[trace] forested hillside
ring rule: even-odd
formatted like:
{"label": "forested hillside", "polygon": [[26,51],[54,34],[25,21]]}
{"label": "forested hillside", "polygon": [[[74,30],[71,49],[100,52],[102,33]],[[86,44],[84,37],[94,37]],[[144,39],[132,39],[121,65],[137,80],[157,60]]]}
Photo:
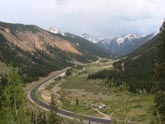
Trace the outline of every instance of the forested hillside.
{"label": "forested hillside", "polygon": [[59,37],[63,38],[74,44],[75,44],[76,48],[80,51],[85,55],[86,55],[86,58],[92,58],[90,57],[94,58],[90,55],[95,55],[95,57],[108,57],[112,56],[111,52],[110,52],[107,50],[93,43],[92,43],[85,39],[79,36],[73,34],[67,33],[66,32],[64,36],[59,34],[56,35],[61,36]]}
{"label": "forested hillside", "polygon": [[118,86],[124,83],[126,83],[127,86],[130,91],[136,93],[154,93],[155,95],[155,106],[153,106],[153,114],[154,116],[151,121],[151,124],[165,124],[165,93],[164,95],[165,89],[165,21],[160,29],[160,31],[158,35],[141,47],[132,53],[115,63],[114,64],[114,68],[111,70],[105,70],[101,71],[88,75],[89,80],[90,79],[97,79],[95,78],[104,79],[105,83],[109,84],[109,86],[113,85]]}
{"label": "forested hillside", "polygon": [[[160,124],[165,124],[165,23],[164,21],[163,25],[160,30],[160,36],[159,41],[160,41],[158,45],[157,46],[156,55],[156,59],[154,67],[154,78],[156,81],[156,87],[155,91],[156,95],[155,97],[156,107],[158,111],[159,115],[160,113],[161,122],[158,117],[157,120],[158,118],[158,122],[162,123]],[[156,116],[157,112],[156,110],[155,114]]]}
{"label": "forested hillside", "polygon": [[153,72],[153,68],[155,56],[155,52],[156,46],[159,41],[158,40],[159,36],[160,35],[156,36],[141,47],[135,51],[117,62],[114,63],[114,69],[112,70],[106,70],[102,71],[89,75],[89,78],[99,78],[103,79],[108,78],[106,79],[111,80],[113,79],[116,86],[117,86],[125,82],[129,88],[130,91],[135,92],[143,91],[148,92],[153,92],[154,90]]}
{"label": "forested hillside", "polygon": [[[108,57],[111,55],[110,54],[102,49],[97,49],[98,47],[97,46],[93,44],[91,45],[94,50],[90,50],[90,45],[87,49],[84,45],[82,47],[80,43],[80,49],[75,45],[74,40],[74,39],[67,40],[67,38],[62,38],[36,26],[32,25],[14,24],[0,22],[0,60],[5,63],[19,68],[20,73],[22,73],[25,81],[28,82],[35,80],[37,80],[39,76],[44,76],[51,72],[52,71],[58,70],[64,68],[68,66],[73,66],[76,62],[85,63],[90,62],[95,60],[99,57]],[[86,40],[86,44],[91,44],[87,42]]]}
{"label": "forested hillside", "polygon": [[[71,66],[72,65],[71,62],[67,62],[66,60],[70,61],[69,52],[67,57],[67,54],[62,52],[60,49],[52,48],[53,49],[52,54],[55,53],[52,57],[47,55],[47,54],[42,51],[38,50],[34,53],[32,54],[23,50],[12,44],[7,41],[3,35],[0,35],[0,57],[1,61],[7,64],[10,64],[15,67],[18,67],[23,75],[25,80],[28,81],[37,80],[38,76],[43,76],[54,70],[62,69],[63,68],[67,66]],[[51,48],[50,45],[49,47]]]}

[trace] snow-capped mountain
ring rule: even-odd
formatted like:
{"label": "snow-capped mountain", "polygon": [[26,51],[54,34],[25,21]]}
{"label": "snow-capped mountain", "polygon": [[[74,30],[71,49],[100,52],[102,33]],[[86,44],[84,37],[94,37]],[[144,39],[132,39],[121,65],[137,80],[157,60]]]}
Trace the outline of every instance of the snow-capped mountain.
{"label": "snow-capped mountain", "polygon": [[145,35],[140,36],[142,35],[131,34],[133,33],[129,33],[127,34],[122,36],[110,38],[106,38],[99,41],[98,40],[98,44],[100,42],[106,43],[115,42],[119,45],[124,44],[122,43],[126,42],[130,41],[131,42],[135,40],[136,39],[138,39],[147,36]]}
{"label": "snow-capped mountain", "polygon": [[125,35],[124,36],[111,38],[106,38],[97,42],[97,45],[101,46],[107,49],[115,55],[124,55],[129,53],[138,48],[145,43],[154,37],[157,33],[153,33],[148,35],[138,35],[130,33],[129,33]]}
{"label": "snow-capped mountain", "polygon": [[66,34],[60,30],[56,28],[55,28],[52,27],[47,30],[50,32],[56,34],[60,34],[64,36]]}
{"label": "snow-capped mountain", "polygon": [[81,35],[81,37],[100,46],[108,50],[109,50],[109,52],[114,54],[115,55],[119,56],[127,54],[133,51],[138,48],[145,43],[151,39],[156,35],[159,33],[157,32],[147,35],[139,35],[131,33],[126,34],[126,35],[110,38],[100,38],[92,36],[89,36],[91,35],[85,33]]}
{"label": "snow-capped mountain", "polygon": [[127,33],[129,34],[119,37],[116,38],[116,41],[119,45],[123,43],[127,40],[131,41],[135,39],[137,39],[142,37],[144,36],[135,35],[137,34]]}
{"label": "snow-capped mountain", "polygon": [[81,35],[81,37],[91,42],[96,43],[101,40],[99,39],[101,38],[98,38],[94,36],[92,36],[88,34],[85,33]]}
{"label": "snow-capped mountain", "polygon": [[[125,55],[129,53],[130,53],[144,44],[151,39],[156,35],[159,33],[157,32],[147,35],[139,35],[131,33],[126,34],[126,35],[110,38],[99,38],[94,36],[88,35],[90,34],[85,33],[80,36],[81,37],[93,43],[106,49],[111,53],[116,56],[120,56]],[[75,36],[68,33],[64,33],[56,28],[49,28],[49,31],[56,34],[62,34],[60,35],[65,36],[69,35],[69,37],[75,37]]]}

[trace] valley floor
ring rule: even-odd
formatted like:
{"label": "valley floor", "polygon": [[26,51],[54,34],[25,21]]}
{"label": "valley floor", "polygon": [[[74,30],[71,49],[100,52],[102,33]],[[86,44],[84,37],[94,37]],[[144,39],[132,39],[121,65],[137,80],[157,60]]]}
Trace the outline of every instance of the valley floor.
{"label": "valley floor", "polygon": [[76,113],[100,117],[108,119],[127,121],[130,120],[128,121],[136,122],[140,124],[145,124],[149,123],[150,119],[151,111],[150,109],[153,104],[153,96],[149,94],[134,94],[129,92],[123,87],[110,87],[109,85],[105,84],[105,80],[95,80],[87,79],[88,74],[104,69],[108,69],[112,68],[112,63],[113,65],[114,60],[100,60],[95,63],[89,64],[82,66],[78,66],[73,68],[70,76],[63,78],[59,78],[51,81],[39,88],[39,97],[46,102],[50,103],[51,95],[53,94],[55,95],[57,103],[59,107]]}

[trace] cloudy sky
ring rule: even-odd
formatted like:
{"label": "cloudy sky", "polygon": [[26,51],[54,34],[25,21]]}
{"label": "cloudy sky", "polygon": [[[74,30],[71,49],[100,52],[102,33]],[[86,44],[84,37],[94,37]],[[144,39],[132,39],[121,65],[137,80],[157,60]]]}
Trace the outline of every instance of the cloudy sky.
{"label": "cloudy sky", "polygon": [[148,34],[157,31],[161,25],[165,17],[165,0],[0,0],[0,21],[10,22],[17,23],[34,24],[46,29],[50,27],[56,27],[62,30],[62,31],[69,32],[77,34],[88,33],[95,36],[104,37],[109,37],[121,35],[131,32],[141,34]]}

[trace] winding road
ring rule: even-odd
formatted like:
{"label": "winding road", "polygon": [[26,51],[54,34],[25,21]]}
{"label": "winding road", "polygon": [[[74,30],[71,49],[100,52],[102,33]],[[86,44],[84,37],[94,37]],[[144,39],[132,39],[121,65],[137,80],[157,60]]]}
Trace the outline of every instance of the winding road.
{"label": "winding road", "polygon": [[[48,82],[48,81],[56,78],[60,76],[59,75],[65,72],[66,72],[67,69],[65,69],[56,74],[41,82],[37,85],[32,88],[29,92],[28,95],[28,99],[33,103],[38,105],[43,109],[47,111],[53,110],[52,109],[49,104],[45,102],[40,99],[37,98],[37,92],[39,87],[44,84]],[[83,120],[89,122],[93,122],[103,124],[111,124],[112,121],[107,119],[100,118],[92,116],[85,115],[81,115],[73,113],[73,112],[62,109],[59,108],[57,111],[58,115],[63,116],[61,117],[71,118],[75,118]]]}

